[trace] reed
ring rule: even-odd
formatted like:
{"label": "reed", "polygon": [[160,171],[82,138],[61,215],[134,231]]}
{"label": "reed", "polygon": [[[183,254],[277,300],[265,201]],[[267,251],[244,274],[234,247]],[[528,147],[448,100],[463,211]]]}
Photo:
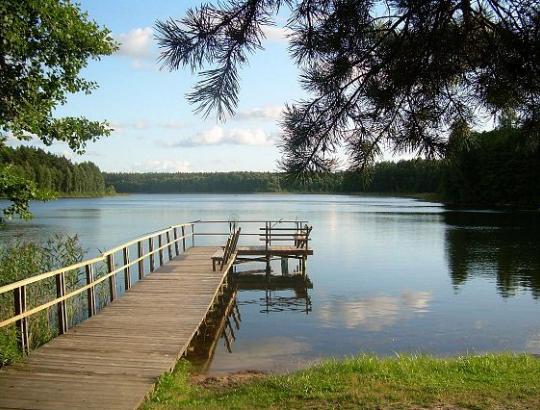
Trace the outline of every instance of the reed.
{"label": "reed", "polygon": [[[39,273],[49,271],[77,263],[82,261],[85,253],[77,236],[66,236],[55,234],[43,242],[20,241],[14,241],[0,247],[0,287],[29,277]],[[38,347],[50,340],[58,334],[58,323],[57,310],[53,307],[32,316],[29,321],[29,344],[31,349]],[[0,329],[0,367],[18,360],[22,355],[17,343],[18,334],[15,325]],[[56,285],[53,277],[27,288],[27,303],[29,307],[37,306],[56,297]],[[68,321],[74,324],[84,320],[88,303],[84,297],[74,297],[67,302],[66,309]],[[14,314],[14,306],[12,293],[0,294],[0,320],[10,317]],[[76,270],[65,273],[65,279],[66,290],[75,289],[82,279],[83,272]],[[97,290],[98,300],[106,300],[106,286]]]}

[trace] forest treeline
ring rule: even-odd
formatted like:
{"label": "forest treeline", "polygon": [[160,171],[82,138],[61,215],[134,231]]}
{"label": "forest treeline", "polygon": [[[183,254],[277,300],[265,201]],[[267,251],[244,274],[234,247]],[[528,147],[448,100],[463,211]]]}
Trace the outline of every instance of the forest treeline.
{"label": "forest treeline", "polygon": [[373,167],[367,177],[362,177],[356,172],[340,172],[316,175],[307,183],[288,178],[282,173],[260,172],[181,173],[104,173],[106,183],[114,186],[118,192],[135,193],[204,193],[208,192],[227,193],[286,192],[336,193],[355,192],[382,192],[389,193],[426,192],[435,192],[438,188],[442,169],[440,162],[421,159],[417,160],[392,162],[380,162]]}
{"label": "forest treeline", "polygon": [[398,194],[433,193],[450,203],[468,205],[482,205],[486,206],[508,204],[534,206],[540,205],[540,149],[538,145],[531,146],[531,140],[520,130],[509,127],[502,127],[493,131],[471,134],[466,141],[450,141],[446,158],[442,160],[432,160],[418,159],[375,163],[362,177],[359,173],[346,171],[316,175],[308,184],[288,178],[283,173],[259,172],[173,173],[102,173],[96,165],[90,162],[75,164],[64,157],[48,153],[40,149],[25,147],[12,148],[4,146],[0,151],[0,165],[8,164],[17,174],[35,182],[38,188],[68,195],[100,195],[116,191],[122,193],[245,193],[268,192],[353,193],[357,192]]}
{"label": "forest treeline", "polygon": [[84,162],[76,164],[62,156],[52,154],[36,148],[22,146],[15,148],[2,146],[0,150],[0,165],[9,166],[15,175],[28,179],[34,182],[39,189],[53,192],[63,195],[101,195],[111,192],[111,188],[107,189],[100,169],[93,162]]}
{"label": "forest treeline", "polygon": [[290,179],[283,173],[257,172],[192,173],[104,173],[106,184],[114,186],[118,192],[133,193],[203,193],[207,192],[226,193],[281,192],[344,193],[364,192],[369,193],[433,193],[446,202],[461,205],[519,205],[536,207],[540,205],[540,146],[531,143],[530,135],[510,126],[502,126],[492,131],[469,134],[465,140],[451,140],[445,158],[440,160],[413,159],[394,162],[379,162],[370,167],[364,175],[348,171],[316,175],[307,185]]}

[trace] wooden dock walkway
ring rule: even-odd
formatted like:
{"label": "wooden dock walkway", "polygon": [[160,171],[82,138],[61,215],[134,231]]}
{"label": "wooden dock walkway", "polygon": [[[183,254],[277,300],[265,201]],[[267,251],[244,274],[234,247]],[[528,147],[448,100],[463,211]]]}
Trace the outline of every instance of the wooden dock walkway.
{"label": "wooden dock walkway", "polygon": [[[241,230],[239,223],[259,225],[260,221],[199,221],[173,226],[145,235],[103,252],[99,256],[48,272],[38,274],[0,287],[1,301],[12,299],[12,303],[0,305],[0,330],[18,344],[21,353],[26,356],[22,361],[0,369],[0,409],[134,409],[139,407],[160,376],[173,369],[179,357],[183,356],[218,298],[235,263],[243,261],[266,261],[268,273],[271,256],[281,255],[284,261],[289,257],[298,257],[305,277],[305,263],[312,250],[308,247],[311,228],[299,221],[265,221],[265,228],[259,228],[257,232],[241,232],[244,238],[254,237],[266,245],[237,247]],[[35,338],[44,332],[34,327],[36,318],[45,322],[48,330],[59,336],[40,347]],[[195,237],[228,237],[224,246],[195,246]],[[196,224],[228,224],[228,232],[195,232]],[[292,242],[291,245],[273,246],[272,241]],[[289,222],[293,227],[282,227]]]}
{"label": "wooden dock walkway", "polygon": [[192,247],[138,282],[127,292],[97,314],[33,352],[28,357],[23,363],[10,366],[0,371],[0,409],[70,409],[81,408],[104,409],[134,409],[140,405],[160,375],[174,368],[178,359],[186,350],[191,340],[206,316],[225,279],[227,269],[217,272],[212,269],[211,256],[219,247]]}

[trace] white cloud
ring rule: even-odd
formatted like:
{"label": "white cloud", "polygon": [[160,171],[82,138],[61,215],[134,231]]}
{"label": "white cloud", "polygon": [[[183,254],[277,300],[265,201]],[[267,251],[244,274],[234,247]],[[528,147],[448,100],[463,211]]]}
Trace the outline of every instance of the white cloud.
{"label": "white cloud", "polygon": [[187,161],[182,160],[166,159],[161,160],[149,160],[142,162],[135,163],[131,168],[131,172],[190,172],[191,168],[191,164]]}
{"label": "white cloud", "polygon": [[184,147],[206,146],[215,145],[221,145],[225,144],[232,145],[269,146],[274,144],[274,139],[272,135],[261,129],[234,129],[226,130],[219,126],[215,126],[207,130],[201,132],[190,138],[184,139],[167,145],[167,146]]}
{"label": "white cloud", "polygon": [[126,33],[122,33],[115,36],[115,38],[120,44],[117,54],[137,59],[151,58],[152,54],[151,48],[153,31],[151,27],[145,27],[143,28],[136,28]]}
{"label": "white cloud", "polygon": [[154,68],[155,66],[154,61],[153,61],[156,55],[155,50],[153,47],[153,29],[150,27],[144,27],[142,28],[136,28],[126,33],[121,33],[113,36],[120,45],[116,54],[131,59],[133,68],[137,69]]}
{"label": "white cloud", "polygon": [[233,129],[229,131],[228,135],[224,141],[232,144],[246,145],[250,145],[267,146],[273,144],[273,138],[267,133],[261,129]]}
{"label": "white cloud", "polygon": [[159,126],[163,127],[164,128],[177,129],[184,128],[186,127],[186,123],[178,121],[170,120],[172,121],[168,121],[160,123]]}
{"label": "white cloud", "polygon": [[210,129],[199,133],[189,142],[195,145],[214,145],[218,144],[223,143],[225,137],[225,133],[222,127],[215,126]]}
{"label": "white cloud", "polygon": [[236,120],[272,120],[274,121],[280,119],[282,115],[284,110],[284,106],[267,106],[260,108],[253,108],[245,110],[240,111],[234,118]]}
{"label": "white cloud", "polygon": [[133,129],[140,130],[147,129],[149,126],[148,122],[147,122],[143,120],[139,120],[134,122],[129,122],[121,123],[123,122],[112,121],[110,124],[113,130],[114,131],[118,133],[122,133],[126,130],[129,129]]}
{"label": "white cloud", "polygon": [[112,121],[110,124],[113,130],[118,133],[122,133],[127,130],[146,130],[150,128],[156,127],[167,128],[172,128],[177,129],[185,127],[185,123],[175,122],[170,121],[164,122],[152,123],[142,119],[130,122],[126,122]]}
{"label": "white cloud", "polygon": [[280,42],[288,42],[288,35],[292,34],[292,30],[286,27],[265,26],[263,31],[267,39],[271,41]]}

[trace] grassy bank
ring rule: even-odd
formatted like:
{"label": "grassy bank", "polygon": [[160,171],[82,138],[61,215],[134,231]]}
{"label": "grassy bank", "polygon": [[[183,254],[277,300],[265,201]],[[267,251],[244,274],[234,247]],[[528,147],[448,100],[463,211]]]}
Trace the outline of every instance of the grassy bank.
{"label": "grassy bank", "polygon": [[303,371],[282,375],[270,375],[245,381],[222,383],[194,383],[189,373],[189,366],[181,361],[175,371],[161,378],[152,397],[143,405],[143,409],[163,409],[186,408],[216,409],[229,408],[241,409],[260,408],[389,408],[410,409],[426,408],[449,409],[463,408],[486,409],[505,409],[540,408],[540,359],[525,355],[500,354],[443,359],[422,356],[418,357],[408,356],[389,358],[379,358],[372,356],[362,356],[341,361],[328,361]]}

